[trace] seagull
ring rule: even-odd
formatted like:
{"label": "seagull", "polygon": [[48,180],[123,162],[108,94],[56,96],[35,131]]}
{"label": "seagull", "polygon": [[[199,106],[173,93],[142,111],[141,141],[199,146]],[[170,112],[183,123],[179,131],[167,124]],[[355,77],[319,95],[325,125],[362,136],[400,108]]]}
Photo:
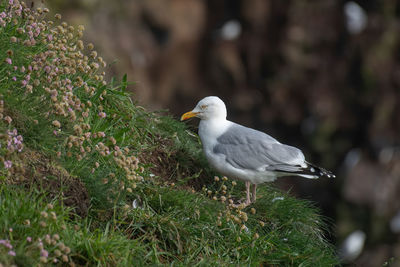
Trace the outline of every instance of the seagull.
{"label": "seagull", "polygon": [[[226,119],[227,115],[226,107],[224,103],[219,97],[213,96],[208,96],[199,101],[195,108],[191,111],[187,112],[181,116],[181,121],[194,117],[200,118],[198,133],[202,143],[203,151],[210,165],[221,174],[236,180],[241,180],[245,182],[246,190],[246,206],[256,201],[256,191],[257,185],[266,182],[271,182],[282,176],[299,176],[312,179],[323,177],[334,178],[335,176],[330,172],[307,162],[301,150],[295,147],[283,144],[278,141],[269,135],[257,130],[249,128],[233,122]],[[250,200],[250,186],[253,184],[251,198]]]}

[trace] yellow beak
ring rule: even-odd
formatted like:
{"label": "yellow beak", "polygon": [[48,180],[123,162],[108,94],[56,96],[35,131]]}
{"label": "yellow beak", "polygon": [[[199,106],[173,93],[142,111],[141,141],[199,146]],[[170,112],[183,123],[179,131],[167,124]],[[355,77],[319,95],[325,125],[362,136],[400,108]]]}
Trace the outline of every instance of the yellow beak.
{"label": "yellow beak", "polygon": [[186,120],[190,118],[195,117],[198,113],[199,112],[195,112],[189,111],[191,112],[187,112],[181,116],[181,121]]}

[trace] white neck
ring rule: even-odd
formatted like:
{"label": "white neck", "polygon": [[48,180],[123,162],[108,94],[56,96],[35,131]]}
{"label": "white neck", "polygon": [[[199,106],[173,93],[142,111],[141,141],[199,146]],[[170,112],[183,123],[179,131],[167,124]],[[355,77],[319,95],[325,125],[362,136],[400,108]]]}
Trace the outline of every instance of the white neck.
{"label": "white neck", "polygon": [[232,123],[224,118],[218,117],[220,118],[215,118],[203,120],[200,121],[199,128],[199,134],[203,147],[204,150],[212,150],[216,142],[216,138],[223,134]]}

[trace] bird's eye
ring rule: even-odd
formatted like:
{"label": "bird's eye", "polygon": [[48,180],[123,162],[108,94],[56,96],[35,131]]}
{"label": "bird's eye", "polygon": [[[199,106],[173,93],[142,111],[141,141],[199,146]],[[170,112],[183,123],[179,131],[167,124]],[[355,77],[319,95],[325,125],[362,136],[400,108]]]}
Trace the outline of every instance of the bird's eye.
{"label": "bird's eye", "polygon": [[201,105],[200,108],[202,109],[204,109],[208,106],[206,105]]}

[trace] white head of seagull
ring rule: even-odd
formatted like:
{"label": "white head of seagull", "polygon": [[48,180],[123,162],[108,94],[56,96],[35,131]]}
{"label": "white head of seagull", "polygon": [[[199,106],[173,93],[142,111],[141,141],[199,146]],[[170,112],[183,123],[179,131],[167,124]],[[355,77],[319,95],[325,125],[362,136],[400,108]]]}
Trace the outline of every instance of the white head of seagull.
{"label": "white head of seagull", "polygon": [[[272,137],[262,132],[237,124],[226,119],[227,111],[224,102],[219,98],[212,95],[201,100],[193,110],[182,115],[181,120],[185,120],[193,117],[197,117],[201,119],[199,127],[199,134],[203,147],[203,151],[210,165],[215,168],[218,172],[231,178],[245,181],[246,187],[246,205],[256,201],[256,186],[261,183],[274,181],[277,177],[284,176],[299,176],[307,178],[331,177],[335,177],[332,173],[307,162],[303,154],[300,149],[287,145],[281,143]],[[252,194],[252,198],[250,201],[250,185],[253,184]]]}
{"label": "white head of seagull", "polygon": [[184,120],[193,117],[197,117],[201,119],[201,120],[218,119],[223,119],[225,120],[227,116],[227,112],[225,104],[219,97],[213,96],[208,96],[199,101],[195,108],[191,111],[186,113],[182,116],[181,120]]}

